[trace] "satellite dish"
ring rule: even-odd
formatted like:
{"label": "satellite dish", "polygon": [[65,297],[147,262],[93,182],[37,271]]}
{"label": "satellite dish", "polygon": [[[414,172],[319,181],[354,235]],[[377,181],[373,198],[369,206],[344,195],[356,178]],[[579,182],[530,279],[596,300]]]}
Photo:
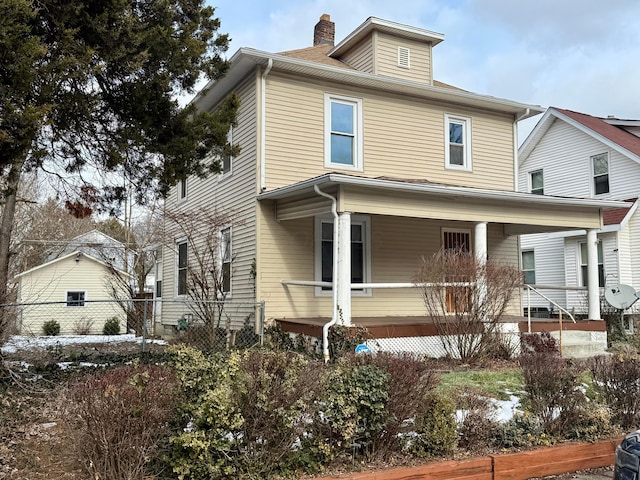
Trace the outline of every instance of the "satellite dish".
{"label": "satellite dish", "polygon": [[619,284],[617,285],[605,287],[604,295],[607,302],[615,308],[624,310],[630,307],[640,298],[634,288],[631,286],[623,284]]}

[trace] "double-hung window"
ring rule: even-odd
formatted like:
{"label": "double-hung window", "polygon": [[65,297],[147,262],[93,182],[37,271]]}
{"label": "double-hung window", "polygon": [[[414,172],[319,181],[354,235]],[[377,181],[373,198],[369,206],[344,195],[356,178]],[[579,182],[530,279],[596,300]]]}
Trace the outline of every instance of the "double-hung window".
{"label": "double-hung window", "polygon": [[592,170],[593,174],[593,190],[595,195],[609,193],[609,170],[608,153],[603,153],[591,157]]}
{"label": "double-hung window", "polygon": [[177,285],[176,291],[177,295],[181,296],[187,294],[187,281],[188,259],[188,249],[187,242],[185,239],[184,241],[180,241],[176,243],[177,251]]}
{"label": "double-hung window", "polygon": [[362,167],[362,100],[325,94],[325,167],[361,171]]}
{"label": "double-hung window", "polygon": [[[588,286],[588,277],[587,254],[587,243],[580,243],[579,246],[580,250],[581,272],[581,276],[582,286]],[[605,287],[605,276],[603,260],[603,254],[602,243],[598,241],[597,245],[598,277],[599,287]]]}
{"label": "double-hung window", "polygon": [[[365,216],[351,216],[351,283],[368,283],[370,279],[370,258],[369,249],[370,243],[369,218]],[[316,281],[333,282],[333,254],[334,222],[332,217],[316,217]],[[364,289],[351,290],[354,295],[369,294],[370,290]],[[316,292],[331,291],[331,287],[319,287]]]}
{"label": "double-hung window", "polygon": [[85,291],[68,291],[66,295],[66,305],[69,307],[85,307]]}
{"label": "double-hung window", "polygon": [[522,251],[522,268],[524,280],[524,284],[535,285],[536,281],[535,272],[535,255],[533,250],[529,250],[525,251]]}
{"label": "double-hung window", "polygon": [[471,120],[470,118],[445,114],[445,167],[449,169],[454,169],[471,171]]}
{"label": "double-hung window", "polygon": [[221,230],[220,235],[221,272],[221,284],[222,292],[226,294],[231,293],[231,281],[232,249],[232,230],[230,226]]}
{"label": "double-hung window", "polygon": [[545,194],[544,193],[544,189],[543,170],[536,170],[529,173],[530,179],[530,193],[541,195]]}

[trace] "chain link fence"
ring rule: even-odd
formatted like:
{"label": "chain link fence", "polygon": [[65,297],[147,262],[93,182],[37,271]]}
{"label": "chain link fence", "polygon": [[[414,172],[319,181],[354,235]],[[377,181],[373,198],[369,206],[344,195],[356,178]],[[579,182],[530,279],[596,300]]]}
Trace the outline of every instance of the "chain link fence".
{"label": "chain link fence", "polygon": [[146,298],[119,300],[94,300],[69,298],[66,302],[46,302],[0,305],[0,313],[5,336],[0,339],[1,355],[21,359],[21,352],[44,350],[71,353],[76,357],[87,357],[89,352],[135,355],[147,352],[161,352],[169,343],[186,343],[202,350],[214,351],[250,348],[262,345],[264,336],[264,303],[175,300],[166,300]]}

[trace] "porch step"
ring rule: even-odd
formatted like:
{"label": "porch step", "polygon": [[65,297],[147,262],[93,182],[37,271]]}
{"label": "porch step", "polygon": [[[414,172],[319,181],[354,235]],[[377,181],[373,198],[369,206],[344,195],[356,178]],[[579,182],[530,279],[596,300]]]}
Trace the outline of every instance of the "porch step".
{"label": "porch step", "polygon": [[566,358],[588,358],[607,354],[606,349],[606,341],[604,345],[599,342],[594,342],[568,343],[563,341],[562,350],[562,356]]}

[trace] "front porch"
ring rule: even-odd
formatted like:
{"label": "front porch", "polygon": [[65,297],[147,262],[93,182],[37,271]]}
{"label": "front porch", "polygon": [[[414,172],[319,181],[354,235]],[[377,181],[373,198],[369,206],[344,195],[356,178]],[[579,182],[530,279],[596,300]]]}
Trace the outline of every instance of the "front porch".
{"label": "front porch", "polygon": [[[567,319],[549,318],[530,318],[513,315],[505,315],[501,320],[503,333],[519,338],[519,334],[530,332],[534,333],[549,332],[558,342],[563,356],[573,358],[584,358],[604,354],[607,347],[606,323],[600,320],[577,320],[575,323]],[[373,348],[388,351],[422,353],[433,357],[442,356],[443,351],[436,325],[430,316],[386,316],[384,317],[352,317],[352,326],[366,328],[372,342]],[[286,332],[321,339],[324,326],[332,320],[328,317],[312,317],[310,318],[279,318],[274,321]],[[376,343],[381,347],[376,347]]]}

